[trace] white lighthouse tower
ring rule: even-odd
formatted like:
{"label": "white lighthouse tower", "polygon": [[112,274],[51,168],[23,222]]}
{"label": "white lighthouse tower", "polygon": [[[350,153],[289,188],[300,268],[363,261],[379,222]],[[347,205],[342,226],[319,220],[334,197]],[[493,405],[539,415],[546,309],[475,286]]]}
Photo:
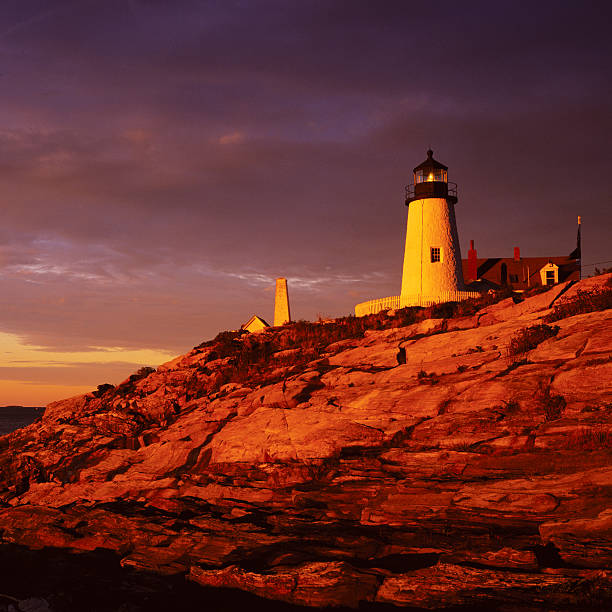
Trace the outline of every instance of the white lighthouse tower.
{"label": "white lighthouse tower", "polygon": [[385,310],[416,306],[427,306],[437,303],[456,301],[478,297],[480,293],[465,290],[462,269],[462,263],[454,207],[458,200],[456,183],[448,183],[447,167],[433,158],[433,151],[429,150],[425,161],[414,169],[414,183],[406,187],[405,204],[409,207],[401,289],[401,295],[375,299],[355,305],[355,315],[360,316],[372,314]]}
{"label": "white lighthouse tower", "polygon": [[462,269],[462,263],[454,207],[458,200],[456,183],[448,183],[447,167],[434,159],[432,150],[428,150],[426,160],[414,169],[414,183],[406,187],[406,205],[409,206],[400,301],[400,307],[415,306],[424,306],[441,302],[462,300],[478,294],[465,291]]}

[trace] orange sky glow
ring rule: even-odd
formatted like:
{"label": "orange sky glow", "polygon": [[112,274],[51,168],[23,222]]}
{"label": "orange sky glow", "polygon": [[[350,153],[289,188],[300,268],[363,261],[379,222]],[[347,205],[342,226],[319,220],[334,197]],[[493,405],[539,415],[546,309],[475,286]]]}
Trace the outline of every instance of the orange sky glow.
{"label": "orange sky glow", "polygon": [[[0,333],[0,370],[7,372],[18,372],[13,379],[0,379],[0,405],[19,405],[42,406],[56,400],[93,391],[107,374],[111,380],[105,381],[115,384],[142,365],[158,365],[175,357],[171,353],[148,349],[130,350],[119,347],[98,347],[82,352],[61,352],[24,344],[20,337],[10,334]],[[80,378],[81,384],[77,384]]]}

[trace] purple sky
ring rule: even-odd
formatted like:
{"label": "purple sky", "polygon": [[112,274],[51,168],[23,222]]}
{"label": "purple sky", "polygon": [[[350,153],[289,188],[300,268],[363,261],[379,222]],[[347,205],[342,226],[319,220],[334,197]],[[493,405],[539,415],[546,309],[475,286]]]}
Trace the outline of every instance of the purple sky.
{"label": "purple sky", "polygon": [[[583,216],[583,262],[612,260],[610,233],[612,66],[611,8],[608,2],[540,2],[280,1],[4,0],[0,5],[0,182],[2,186],[0,238],[0,332],[38,349],[42,360],[0,360],[0,406],[3,380],[46,384],[58,379],[73,386],[120,380],[137,367],[135,358],[83,364],[82,353],[101,347],[181,353],[221,330],[239,327],[253,312],[272,319],[273,279],[288,276],[294,318],[347,315],[358,301],[399,293],[406,215],[402,190],[430,145],[459,186],[458,228],[464,256],[470,239],[475,239],[479,256],[510,256],[516,244],[525,256],[564,255],[575,247],[576,215]],[[60,369],[44,370],[45,351],[67,355]]]}

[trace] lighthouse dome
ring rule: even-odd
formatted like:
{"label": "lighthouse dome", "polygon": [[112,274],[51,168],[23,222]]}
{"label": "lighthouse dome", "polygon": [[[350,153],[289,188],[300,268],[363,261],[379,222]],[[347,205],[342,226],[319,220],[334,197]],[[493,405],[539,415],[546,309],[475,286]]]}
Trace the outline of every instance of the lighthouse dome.
{"label": "lighthouse dome", "polygon": [[415,184],[423,182],[447,182],[447,167],[433,158],[433,152],[430,148],[427,152],[427,159],[418,166],[414,168],[414,180]]}

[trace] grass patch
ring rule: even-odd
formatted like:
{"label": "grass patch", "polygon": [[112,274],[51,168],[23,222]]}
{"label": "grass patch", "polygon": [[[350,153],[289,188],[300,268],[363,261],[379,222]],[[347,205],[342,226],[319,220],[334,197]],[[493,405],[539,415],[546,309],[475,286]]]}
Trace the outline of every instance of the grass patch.
{"label": "grass patch", "polygon": [[612,447],[612,432],[602,427],[584,428],[574,432],[569,436],[567,444],[567,449],[578,450],[594,450],[607,449]]}
{"label": "grass patch", "polygon": [[544,321],[549,323],[580,314],[600,311],[612,308],[612,286],[607,285],[596,290],[592,291],[577,290],[576,295],[555,305],[552,312],[545,317]]}
{"label": "grass patch", "polygon": [[536,348],[539,344],[548,339],[557,335],[559,328],[558,326],[550,326],[546,324],[538,324],[519,330],[511,339],[507,349],[507,355],[510,357],[522,356],[532,349]]}

